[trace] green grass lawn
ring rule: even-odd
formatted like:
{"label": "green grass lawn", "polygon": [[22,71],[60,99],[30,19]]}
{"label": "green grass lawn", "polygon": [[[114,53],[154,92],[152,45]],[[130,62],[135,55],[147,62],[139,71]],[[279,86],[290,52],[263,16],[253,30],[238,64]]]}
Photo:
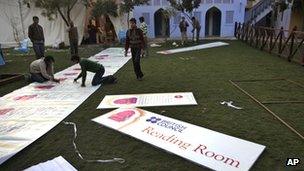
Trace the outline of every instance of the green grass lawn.
{"label": "green grass lawn", "polygon": [[[236,137],[267,146],[265,150],[252,168],[252,170],[286,170],[285,164],[287,157],[298,157],[302,158],[301,165],[297,169],[304,170],[304,141],[288,129],[251,99],[233,86],[228,80],[282,78],[287,78],[304,85],[304,67],[298,64],[292,63],[261,51],[254,49],[239,41],[227,41],[231,45],[222,47],[170,55],[159,55],[154,52],[168,47],[150,49],[150,57],[142,59],[142,68],[145,74],[144,80],[140,82],[136,80],[131,60],[115,74],[118,78],[118,84],[101,87],[70,115],[64,120],[74,122],[78,125],[78,137],[76,142],[81,153],[88,159],[106,159],[118,157],[126,159],[125,164],[112,163],[87,163],[81,160],[74,151],[72,143],[73,135],[72,127],[60,124],[42,137],[0,166],[0,170],[20,170],[61,155],[79,170],[209,170],[191,162],[118,132],[104,127],[90,120],[111,110],[96,110],[97,106],[105,95],[114,94],[147,93],[184,92],[188,91],[193,92],[198,104],[197,106],[160,107],[150,107],[144,109],[210,129]],[[298,87],[285,82],[276,81],[272,82],[239,83],[240,86],[262,101],[277,100],[298,100],[304,101],[304,91]],[[273,104],[267,106],[292,125],[304,135],[303,104]],[[5,59],[14,60],[0,69],[0,73],[11,72],[25,72],[33,57],[17,57],[9,56]],[[56,56],[56,71],[62,70],[70,65],[68,52],[47,52]],[[1,87],[0,96],[25,85],[24,81],[18,82]],[[233,100],[235,105],[243,107],[245,110],[236,110],[219,104],[224,100]],[[98,52],[100,48],[93,48],[80,55],[87,57]]]}

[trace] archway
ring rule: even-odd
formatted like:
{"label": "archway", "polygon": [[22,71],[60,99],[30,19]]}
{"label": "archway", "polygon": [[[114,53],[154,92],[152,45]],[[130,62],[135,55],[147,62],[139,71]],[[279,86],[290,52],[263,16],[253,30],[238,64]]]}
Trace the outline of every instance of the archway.
{"label": "archway", "polygon": [[169,18],[165,17],[164,12],[165,11],[161,8],[162,9],[157,10],[154,15],[154,23],[155,37],[169,37],[170,35],[170,22]]}
{"label": "archway", "polygon": [[218,8],[214,7],[213,7],[209,9],[206,14],[205,35],[208,36],[220,36],[221,34],[221,12]]}

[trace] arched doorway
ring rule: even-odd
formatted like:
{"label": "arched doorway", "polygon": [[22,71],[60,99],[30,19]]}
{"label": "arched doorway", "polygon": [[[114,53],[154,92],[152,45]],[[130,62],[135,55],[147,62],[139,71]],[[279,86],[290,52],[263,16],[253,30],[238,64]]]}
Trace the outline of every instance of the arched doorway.
{"label": "arched doorway", "polygon": [[208,36],[220,36],[221,32],[221,12],[218,8],[214,7],[213,7],[209,9],[206,14],[205,35]]}
{"label": "arched doorway", "polygon": [[154,23],[155,37],[169,37],[170,35],[170,22],[169,18],[165,17],[164,12],[165,11],[161,8],[162,9],[157,10],[154,15]]}

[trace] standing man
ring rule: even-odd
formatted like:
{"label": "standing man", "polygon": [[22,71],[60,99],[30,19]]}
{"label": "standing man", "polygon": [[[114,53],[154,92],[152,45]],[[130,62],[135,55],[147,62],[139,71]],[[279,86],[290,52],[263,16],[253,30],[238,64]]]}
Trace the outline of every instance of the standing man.
{"label": "standing man", "polygon": [[191,18],[193,24],[193,28],[192,32],[193,34],[196,29],[196,38],[197,39],[193,40],[199,42],[199,38],[201,27],[201,26],[198,20],[194,17],[192,17],[192,20]]}
{"label": "standing man", "polygon": [[88,30],[89,38],[89,44],[96,44],[96,37],[97,29],[95,25],[93,24],[93,20],[89,20]]}
{"label": "standing man", "polygon": [[109,84],[116,83],[116,78],[112,75],[111,75],[104,77],[103,76],[105,72],[105,68],[100,64],[96,62],[89,60],[90,59],[81,58],[77,55],[73,55],[71,58],[71,61],[75,63],[76,65],[78,62],[81,67],[81,72],[78,76],[78,77],[74,79],[74,82],[77,82],[78,79],[82,77],[82,82],[81,87],[85,87],[86,86],[85,84],[86,80],[87,72],[88,71],[95,73],[91,84],[94,86],[102,84]]}
{"label": "standing man", "polygon": [[189,27],[189,24],[188,23],[185,19],[185,17],[182,17],[182,19],[180,23],[179,24],[180,31],[181,33],[181,38],[182,44],[183,46],[186,41],[187,43],[187,27]]}
{"label": "standing man", "polygon": [[142,29],[145,44],[144,48],[144,52],[142,56],[143,57],[147,57],[149,56],[148,51],[148,44],[147,29],[147,25],[144,20],[144,17],[143,16],[139,18],[140,24],[141,22],[140,27],[141,31]]}
{"label": "standing man", "polygon": [[144,75],[141,70],[140,63],[141,54],[143,54],[143,51],[145,44],[143,36],[143,31],[142,33],[141,29],[137,28],[136,23],[136,19],[131,17],[130,22],[131,29],[128,30],[126,34],[125,54],[126,57],[129,47],[131,48],[132,58],[134,70],[136,75],[137,79],[141,81]]}
{"label": "standing man", "polygon": [[71,56],[76,55],[78,55],[78,31],[76,26],[75,28],[73,21],[70,21],[70,28],[68,30],[69,36],[70,48]]}
{"label": "standing man", "polygon": [[33,48],[35,52],[37,60],[38,59],[44,57],[44,51],[45,49],[44,44],[45,40],[44,36],[43,29],[38,23],[39,23],[39,18],[36,16],[34,16],[33,19],[33,24],[30,25],[28,29],[28,36],[32,42],[33,44]]}

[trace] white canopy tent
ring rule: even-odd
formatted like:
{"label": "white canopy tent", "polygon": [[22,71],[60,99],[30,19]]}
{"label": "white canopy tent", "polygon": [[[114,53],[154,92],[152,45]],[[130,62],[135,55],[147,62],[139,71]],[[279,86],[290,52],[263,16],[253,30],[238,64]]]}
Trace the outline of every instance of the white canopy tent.
{"label": "white canopy tent", "polygon": [[[5,47],[12,46],[16,46],[18,40],[20,41],[27,38],[28,26],[32,24],[32,16],[38,16],[40,20],[39,23],[44,29],[45,41],[45,46],[51,46],[55,44],[55,43],[64,42],[69,45],[67,30],[67,27],[63,19],[59,16],[55,19],[50,21],[48,18],[41,15],[43,9],[36,8],[34,4],[30,4],[29,7],[20,0],[1,0],[0,3],[0,43]],[[74,22],[75,26],[79,27],[78,28],[79,38],[79,44],[82,39],[84,31],[86,16],[86,8],[83,4],[77,3],[71,12],[71,18]]]}

